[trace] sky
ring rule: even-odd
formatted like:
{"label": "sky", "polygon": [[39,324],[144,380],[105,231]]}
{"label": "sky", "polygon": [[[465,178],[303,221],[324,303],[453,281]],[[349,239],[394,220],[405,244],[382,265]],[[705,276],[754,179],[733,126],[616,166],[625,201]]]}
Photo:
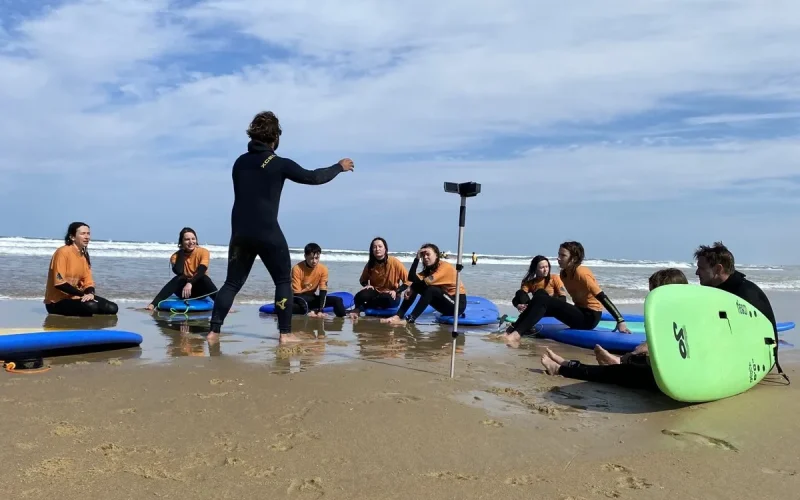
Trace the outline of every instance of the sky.
{"label": "sky", "polygon": [[587,2],[576,8],[538,0],[383,1],[127,0],[38,3],[20,0],[0,0],[0,223],[0,235],[61,238],[71,220],[89,222],[94,239],[172,241],[183,226],[193,226],[202,241],[225,244],[229,237],[232,200],[231,165],[247,146],[246,125],[258,111],[273,110],[284,129],[278,153],[312,170],[351,157],[357,168],[320,187],[285,184],[279,221],[293,248],[314,240],[324,248],[366,249],[372,236],[384,236],[392,249],[412,250],[428,240],[455,252],[458,232],[458,196],[443,191],[443,181],[482,183],[482,194],[468,200],[464,252],[553,256],[562,240],[581,240],[589,258],[690,260],[695,246],[723,240],[743,263],[800,264],[800,58],[800,3],[795,1],[695,0]]}

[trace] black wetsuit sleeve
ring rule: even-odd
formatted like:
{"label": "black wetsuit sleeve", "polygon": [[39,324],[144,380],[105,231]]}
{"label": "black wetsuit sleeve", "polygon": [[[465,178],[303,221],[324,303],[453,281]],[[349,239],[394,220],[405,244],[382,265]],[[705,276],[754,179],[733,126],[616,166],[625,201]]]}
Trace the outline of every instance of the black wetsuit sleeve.
{"label": "black wetsuit sleeve", "polygon": [[86,295],[87,294],[95,294],[95,288],[93,287],[87,287],[84,291],[83,293]]}
{"label": "black wetsuit sleeve", "polygon": [[624,318],[610,299],[602,290],[596,297],[606,309],[614,318],[617,323],[624,322]]}
{"label": "black wetsuit sleeve", "polygon": [[59,290],[72,296],[82,296],[86,293],[78,289],[69,283],[64,283],[55,287]]}
{"label": "black wetsuit sleeve", "polygon": [[285,177],[294,182],[302,184],[313,185],[317,185],[324,184],[331,181],[340,173],[344,171],[343,167],[337,163],[329,167],[312,170],[305,169],[292,160],[288,159],[282,162],[282,172]]}
{"label": "black wetsuit sleeve", "polygon": [[207,270],[207,266],[200,264],[197,268],[197,269],[194,275],[188,282],[194,284],[204,276],[205,276]]}
{"label": "black wetsuit sleeve", "polygon": [[322,312],[325,306],[325,301],[327,294],[327,290],[320,290],[318,295],[319,297],[319,306],[317,312]]}

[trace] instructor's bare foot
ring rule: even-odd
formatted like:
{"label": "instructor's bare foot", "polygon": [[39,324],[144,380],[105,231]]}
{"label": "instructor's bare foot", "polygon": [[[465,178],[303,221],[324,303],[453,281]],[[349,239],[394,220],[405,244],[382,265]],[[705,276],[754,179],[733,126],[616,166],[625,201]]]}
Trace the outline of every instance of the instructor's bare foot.
{"label": "instructor's bare foot", "polygon": [[609,365],[620,364],[621,360],[620,358],[612,354],[605,349],[601,345],[596,345],[594,348],[596,359],[599,365]]}
{"label": "instructor's bare foot", "polygon": [[561,365],[550,357],[547,353],[541,357],[541,362],[545,369],[548,375],[557,375],[559,371]]}
{"label": "instructor's bare foot", "polygon": [[218,343],[219,341],[219,336],[217,333],[213,332],[209,332],[206,337],[206,339],[209,344],[210,345],[214,345]]}
{"label": "instructor's bare foot", "polygon": [[301,342],[302,340],[293,334],[289,333],[291,334],[281,334],[279,339],[279,343],[281,344],[292,343]]}

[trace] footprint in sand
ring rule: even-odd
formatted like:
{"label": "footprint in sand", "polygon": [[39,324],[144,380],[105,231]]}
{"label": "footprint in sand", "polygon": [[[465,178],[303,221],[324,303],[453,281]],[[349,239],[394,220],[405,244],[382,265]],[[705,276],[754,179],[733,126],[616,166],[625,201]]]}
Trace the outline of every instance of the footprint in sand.
{"label": "footprint in sand", "polygon": [[797,472],[795,471],[779,470],[775,470],[767,468],[762,468],[761,471],[766,474],[777,475],[793,476],[797,475]]}
{"label": "footprint in sand", "polygon": [[479,478],[473,475],[458,473],[450,471],[434,471],[427,473],[421,474],[422,476],[432,478],[438,479],[455,480],[476,480]]}
{"label": "footprint in sand", "polygon": [[76,436],[84,434],[89,429],[86,427],[72,425],[67,422],[59,422],[56,426],[51,432],[55,435],[60,437],[71,436]]}
{"label": "footprint in sand", "polygon": [[270,466],[266,468],[252,468],[248,469],[245,473],[246,476],[257,479],[265,479],[274,477],[274,476],[283,469],[280,467],[274,466]]}
{"label": "footprint in sand", "polygon": [[287,494],[299,493],[312,495],[313,496],[320,497],[324,495],[324,491],[321,478],[316,477],[309,479],[292,479],[287,490]]}
{"label": "footprint in sand", "polygon": [[611,463],[607,463],[602,465],[601,470],[609,472],[617,472],[629,474],[633,472],[631,470],[621,465]]}
{"label": "footprint in sand", "polygon": [[713,447],[724,450],[738,452],[738,449],[732,444],[724,440],[707,436],[702,434],[691,432],[673,431],[675,430],[663,429],[662,434],[676,438],[676,439],[695,443]]}
{"label": "footprint in sand", "polygon": [[491,419],[487,419],[480,422],[484,425],[486,426],[498,428],[504,427],[504,423]]}
{"label": "footprint in sand", "polygon": [[321,437],[318,434],[304,431],[299,432],[279,433],[274,436],[277,442],[268,446],[269,449],[273,451],[284,452],[293,449],[296,443],[300,443],[318,439]]}
{"label": "footprint in sand", "polygon": [[290,413],[280,417],[276,420],[278,425],[287,425],[295,423],[303,419],[307,415],[311,408],[306,406],[295,412]]}
{"label": "footprint in sand", "polygon": [[507,478],[504,482],[507,485],[519,485],[526,486],[535,484],[542,481],[534,476],[524,475],[523,476]]}
{"label": "footprint in sand", "polygon": [[639,490],[652,488],[653,484],[643,479],[632,476],[625,476],[617,479],[617,489],[630,489]]}
{"label": "footprint in sand", "polygon": [[405,403],[421,401],[423,398],[417,396],[404,394],[402,393],[387,392],[385,393],[380,393],[376,398],[385,399],[393,399],[397,403]]}

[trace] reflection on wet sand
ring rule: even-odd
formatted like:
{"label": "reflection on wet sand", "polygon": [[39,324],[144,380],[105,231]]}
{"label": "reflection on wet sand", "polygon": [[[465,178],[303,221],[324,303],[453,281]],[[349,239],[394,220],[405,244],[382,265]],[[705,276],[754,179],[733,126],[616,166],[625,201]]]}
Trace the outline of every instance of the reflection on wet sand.
{"label": "reflection on wet sand", "polygon": [[[442,356],[449,356],[453,338],[450,329],[439,325],[421,329],[415,324],[410,324],[400,327],[388,328],[376,319],[362,319],[354,322],[352,328],[358,348],[357,355],[366,359],[385,359],[389,358],[408,359],[438,359]],[[456,352],[463,354],[466,340],[465,336],[461,336],[457,339]]]}
{"label": "reflection on wet sand", "polygon": [[81,329],[85,330],[94,329],[115,328],[119,320],[117,315],[97,315],[90,317],[73,317],[51,314],[47,314],[44,318],[42,325],[44,329]]}

